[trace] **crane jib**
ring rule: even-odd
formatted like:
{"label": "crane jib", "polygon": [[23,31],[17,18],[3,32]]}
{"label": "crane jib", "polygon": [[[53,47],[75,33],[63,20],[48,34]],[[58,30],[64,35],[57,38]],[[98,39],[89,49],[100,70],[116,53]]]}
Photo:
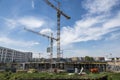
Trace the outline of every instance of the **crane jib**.
{"label": "crane jib", "polygon": [[45,2],[57,11],[62,15],[68,19],[72,18],[68,16],[59,9],[52,4],[52,3],[47,0],[45,0]]}

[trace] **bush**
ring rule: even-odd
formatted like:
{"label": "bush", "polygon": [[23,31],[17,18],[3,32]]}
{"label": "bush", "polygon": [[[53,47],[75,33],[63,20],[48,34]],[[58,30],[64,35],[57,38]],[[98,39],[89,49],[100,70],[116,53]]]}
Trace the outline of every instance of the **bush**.
{"label": "bush", "polygon": [[20,73],[27,73],[27,71],[25,70],[18,70],[15,72]]}
{"label": "bush", "polygon": [[0,80],[7,80],[3,71],[1,74],[0,72]]}
{"label": "bush", "polygon": [[108,80],[120,80],[120,73],[109,73],[108,76]]}
{"label": "bush", "polygon": [[29,68],[28,73],[36,73],[39,72],[35,69],[30,69]]}

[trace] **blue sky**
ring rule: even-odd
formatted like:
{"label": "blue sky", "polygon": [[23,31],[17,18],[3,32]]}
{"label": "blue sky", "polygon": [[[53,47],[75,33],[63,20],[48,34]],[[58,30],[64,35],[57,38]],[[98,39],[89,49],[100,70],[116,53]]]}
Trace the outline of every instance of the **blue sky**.
{"label": "blue sky", "polygon": [[[64,57],[70,57],[95,56],[106,56],[110,57],[110,53],[114,57],[119,56],[120,54],[120,4],[120,0],[58,0],[61,4],[61,10],[71,17],[70,21],[66,19],[62,16],[61,17],[61,49],[63,49],[64,55]],[[45,34],[50,35],[50,32],[53,32],[55,38],[56,36],[56,28],[57,30],[56,23],[56,11],[45,3],[44,0],[0,0],[0,46],[6,47],[23,51],[31,51],[34,53],[34,57],[38,57],[38,53],[41,53],[42,58],[43,57],[49,57],[49,53],[46,53],[46,49],[49,45],[49,40],[46,38],[39,35],[34,34],[24,30],[24,27],[28,28],[41,33]],[[56,42],[54,42],[54,57],[56,57]],[[57,6],[57,4],[54,0],[50,0],[50,2]]]}

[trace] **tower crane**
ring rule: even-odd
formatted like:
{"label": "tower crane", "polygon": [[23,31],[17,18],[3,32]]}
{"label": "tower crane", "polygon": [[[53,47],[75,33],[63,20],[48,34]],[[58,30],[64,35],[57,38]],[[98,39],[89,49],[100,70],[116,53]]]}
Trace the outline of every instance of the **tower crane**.
{"label": "tower crane", "polygon": [[51,33],[51,36],[48,36],[48,35],[37,32],[30,29],[24,28],[24,30],[34,33],[38,35],[40,35],[44,37],[48,37],[46,38],[50,39],[50,57],[51,61],[50,59],[51,67],[51,72],[52,70],[52,64],[53,52],[53,40],[56,40],[57,42],[57,39],[53,37],[53,33]]}
{"label": "tower crane", "polygon": [[24,27],[24,30],[34,33],[38,35],[42,35],[41,36],[49,38],[57,41],[57,39],[51,36],[49,36],[45,34],[40,33],[32,30]]}
{"label": "tower crane", "polygon": [[61,15],[65,17],[66,19],[70,19],[70,17],[64,13],[64,12],[60,10],[60,3],[58,1],[58,7],[54,6],[51,2],[48,1],[50,0],[44,0],[47,4],[57,11],[57,57],[59,60],[60,56],[60,49],[61,51],[60,46],[60,19]]}

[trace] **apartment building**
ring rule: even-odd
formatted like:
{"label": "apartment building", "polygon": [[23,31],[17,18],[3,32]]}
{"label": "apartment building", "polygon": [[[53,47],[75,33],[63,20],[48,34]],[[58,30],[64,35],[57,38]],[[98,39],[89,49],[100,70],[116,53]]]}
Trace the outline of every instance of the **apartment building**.
{"label": "apartment building", "polygon": [[4,63],[17,62],[17,63],[24,62],[28,62],[32,60],[32,52],[23,52],[11,49],[3,47],[0,47],[0,63]]}

